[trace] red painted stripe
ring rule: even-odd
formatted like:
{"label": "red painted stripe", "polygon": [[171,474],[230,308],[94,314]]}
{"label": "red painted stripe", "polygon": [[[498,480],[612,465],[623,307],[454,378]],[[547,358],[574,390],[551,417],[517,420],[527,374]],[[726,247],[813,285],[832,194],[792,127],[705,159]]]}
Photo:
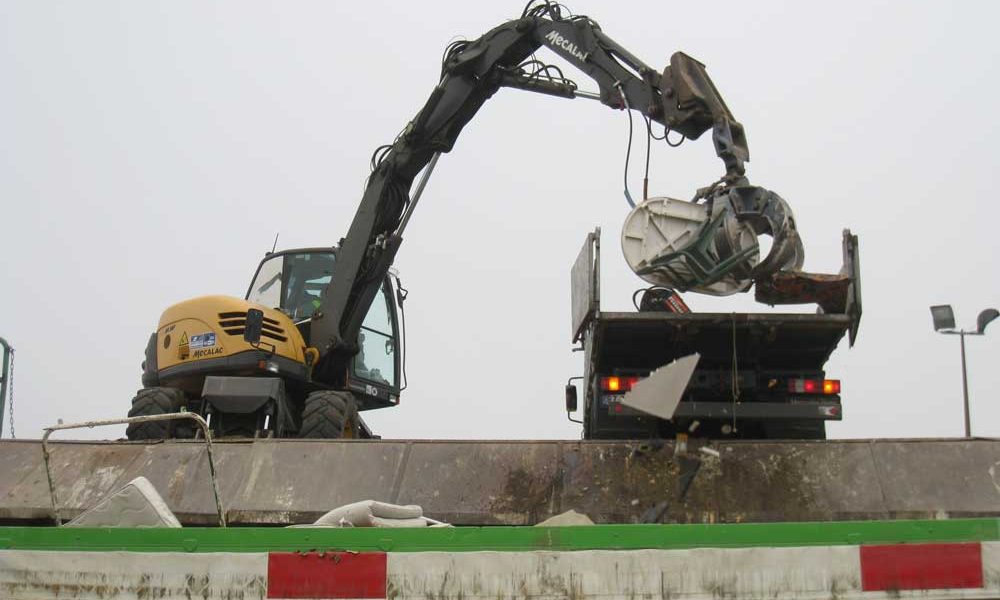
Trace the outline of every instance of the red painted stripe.
{"label": "red painted stripe", "polygon": [[951,544],[906,544],[875,546],[864,546],[860,547],[862,586],[863,591],[918,590],[965,588],[983,588],[982,553],[980,543],[955,543]]}
{"label": "red painted stripe", "polygon": [[386,553],[363,553],[327,552],[302,554],[296,553],[270,553],[268,563],[268,580],[267,597],[295,599],[307,598],[354,599],[386,599]]}

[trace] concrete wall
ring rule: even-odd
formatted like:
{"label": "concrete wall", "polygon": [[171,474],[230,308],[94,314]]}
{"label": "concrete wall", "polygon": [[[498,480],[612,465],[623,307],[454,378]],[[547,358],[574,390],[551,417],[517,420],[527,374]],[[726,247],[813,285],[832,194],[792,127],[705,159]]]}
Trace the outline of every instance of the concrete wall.
{"label": "concrete wall", "polygon": [[[718,458],[691,448],[688,459],[675,459],[672,444],[648,450],[633,442],[533,441],[358,441],[263,440],[214,443],[222,499],[231,524],[286,524],[311,522],[335,506],[366,499],[421,505],[427,516],[460,525],[530,525],[571,508],[590,516],[596,523],[636,523],[644,520],[685,523],[807,521],[1000,516],[1000,440],[865,440],[810,442],[736,442],[712,444]],[[214,524],[216,520],[205,450],[202,443],[172,441],[152,444],[117,442],[52,442],[51,462],[63,519],[71,518],[140,474],[148,478],[183,524]],[[40,443],[33,441],[0,441],[0,523],[42,522],[52,517]]]}

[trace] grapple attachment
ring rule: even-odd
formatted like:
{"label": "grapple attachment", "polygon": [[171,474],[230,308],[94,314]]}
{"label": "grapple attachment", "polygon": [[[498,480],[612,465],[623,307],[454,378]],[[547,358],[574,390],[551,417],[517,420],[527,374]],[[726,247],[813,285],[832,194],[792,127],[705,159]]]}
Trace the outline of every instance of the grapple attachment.
{"label": "grapple attachment", "polygon": [[[634,272],[648,282],[673,289],[722,296],[748,291],[754,281],[767,278],[782,270],[799,270],[803,264],[804,252],[791,209],[780,196],[763,188],[746,185],[719,188],[710,192],[705,203],[691,202],[668,198],[651,198],[636,207],[627,217],[623,226],[622,245],[626,260]],[[773,237],[770,249],[762,260],[758,238],[761,234]]]}

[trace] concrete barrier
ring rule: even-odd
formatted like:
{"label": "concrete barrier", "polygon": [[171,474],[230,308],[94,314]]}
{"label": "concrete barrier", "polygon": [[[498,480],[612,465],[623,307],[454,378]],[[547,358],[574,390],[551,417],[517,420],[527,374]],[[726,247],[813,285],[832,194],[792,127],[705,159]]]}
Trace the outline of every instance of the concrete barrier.
{"label": "concrete barrier", "polygon": [[[309,523],[337,505],[368,499],[422,506],[427,517],[462,525],[530,525],[572,508],[600,523],[674,522],[678,523],[814,521],[980,517],[1000,517],[1000,440],[859,440],[808,442],[732,442],[711,444],[718,457],[702,452],[693,444],[686,459],[675,459],[672,443],[654,449],[632,442],[536,441],[370,441],[259,440],[218,442],[215,446],[220,491],[230,524],[248,525]],[[154,444],[122,442],[52,442],[52,468],[63,518],[72,518],[137,476],[146,476],[184,525],[213,525],[216,519],[205,448],[198,442],[168,441]],[[45,523],[52,515],[39,442],[23,440],[0,440],[0,524]]]}

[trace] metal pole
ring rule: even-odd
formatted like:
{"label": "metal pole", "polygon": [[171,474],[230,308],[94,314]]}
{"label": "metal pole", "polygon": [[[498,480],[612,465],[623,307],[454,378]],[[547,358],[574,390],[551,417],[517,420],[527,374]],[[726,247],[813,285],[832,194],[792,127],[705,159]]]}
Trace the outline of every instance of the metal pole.
{"label": "metal pole", "polygon": [[433,154],[431,159],[424,170],[413,194],[410,202],[405,212],[402,216],[401,221],[396,231],[397,235],[402,235],[403,231],[406,227],[415,207],[423,192],[427,182],[435,167],[440,156],[440,151]]}
{"label": "metal pole", "polygon": [[212,451],[211,433],[207,423],[199,414],[188,412],[178,412],[155,415],[132,417],[120,419],[92,421],[82,423],[57,425],[45,428],[42,443],[43,460],[47,477],[53,516],[57,526],[63,525],[59,510],[59,505],[50,465],[50,452],[48,446],[48,439],[53,432],[63,430],[122,424],[140,423],[178,419],[187,419],[194,420],[205,436],[210,477],[219,521],[221,527],[227,527],[224,508],[222,504],[217,481],[214,457]]}
{"label": "metal pole", "polygon": [[3,419],[7,404],[7,395],[9,380],[9,372],[11,347],[6,340],[0,337],[0,346],[3,350],[2,355],[2,364],[0,364],[0,437],[2,437],[3,423]]}
{"label": "metal pole", "polygon": [[971,435],[970,410],[967,377],[966,357],[965,346],[965,337],[966,333],[963,329],[960,333],[960,338],[962,373],[963,393],[964,405],[964,417],[965,437],[970,439]]}

